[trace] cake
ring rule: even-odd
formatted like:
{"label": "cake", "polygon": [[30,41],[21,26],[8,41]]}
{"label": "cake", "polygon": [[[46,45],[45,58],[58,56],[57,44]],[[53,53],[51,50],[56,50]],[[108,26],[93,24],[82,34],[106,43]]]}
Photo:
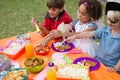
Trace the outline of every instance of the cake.
{"label": "cake", "polygon": [[11,62],[7,56],[3,54],[0,54],[0,72],[3,71],[5,71],[10,70],[11,66]]}
{"label": "cake", "polygon": [[75,64],[65,64],[67,65],[62,65],[58,66],[58,69],[57,74],[58,80],[90,80],[89,73],[89,67],[87,66],[83,66]]}

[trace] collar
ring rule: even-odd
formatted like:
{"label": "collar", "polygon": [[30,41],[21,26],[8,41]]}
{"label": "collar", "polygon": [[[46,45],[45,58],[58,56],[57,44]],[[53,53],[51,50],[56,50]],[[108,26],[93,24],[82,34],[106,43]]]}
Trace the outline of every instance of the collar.
{"label": "collar", "polygon": [[[116,34],[118,35],[112,36],[112,38],[120,39],[120,33]],[[107,28],[106,28],[105,32],[107,33],[111,33],[111,31],[109,27]]]}
{"label": "collar", "polygon": [[64,9],[62,12],[61,11],[57,18],[51,18],[48,12],[47,13],[45,17],[45,18],[49,19],[60,20],[62,15],[66,12],[65,11]]}

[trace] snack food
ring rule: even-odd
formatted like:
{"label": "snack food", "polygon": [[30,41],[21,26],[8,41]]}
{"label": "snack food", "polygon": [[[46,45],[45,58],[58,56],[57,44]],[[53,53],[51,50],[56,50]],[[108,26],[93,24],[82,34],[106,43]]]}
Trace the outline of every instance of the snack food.
{"label": "snack food", "polygon": [[49,53],[50,48],[47,46],[42,49],[41,49],[39,45],[34,48],[34,49],[37,55],[45,55]]}
{"label": "snack food", "polygon": [[43,64],[43,60],[40,58],[28,58],[24,63],[26,66],[31,67],[39,66],[39,65]]}
{"label": "snack food", "polygon": [[68,64],[66,65],[60,65],[58,68],[57,74],[58,80],[60,79],[65,80],[90,80],[89,73],[89,67],[87,66],[83,66],[75,64]]}
{"label": "snack food", "polygon": [[34,56],[35,57],[31,57],[25,60],[24,63],[25,67],[29,72],[34,73],[40,72],[44,67],[44,60],[41,58]]}
{"label": "snack food", "polygon": [[3,71],[10,70],[11,66],[11,62],[8,57],[3,54],[0,54],[0,72]]}
{"label": "snack food", "polygon": [[21,68],[22,69],[17,68],[9,71],[8,72],[7,74],[4,78],[4,80],[27,80],[28,76],[27,75],[27,71],[26,70]]}
{"label": "snack food", "polygon": [[62,50],[60,51],[65,50],[66,50],[70,48],[70,45],[64,42],[57,42],[53,44],[55,45],[54,46],[56,50]]}
{"label": "snack food", "polygon": [[84,65],[92,67],[96,66],[97,63],[89,60],[85,60],[83,63]]}
{"label": "snack food", "polygon": [[89,70],[92,71],[97,70],[100,66],[100,64],[96,59],[88,57],[82,57],[75,59],[73,62],[73,64],[76,64],[88,66],[90,67]]}

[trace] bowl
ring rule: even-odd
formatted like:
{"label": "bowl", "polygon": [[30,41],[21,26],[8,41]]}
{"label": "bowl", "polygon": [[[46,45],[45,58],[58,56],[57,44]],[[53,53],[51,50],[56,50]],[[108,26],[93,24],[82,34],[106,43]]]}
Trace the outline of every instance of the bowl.
{"label": "bowl", "polygon": [[22,78],[22,80],[28,80],[28,71],[26,69],[22,68],[14,68],[16,69],[12,69],[8,71],[6,75],[5,75],[3,80],[8,80],[8,78],[11,80],[15,80],[19,78],[19,79]]}
{"label": "bowl", "polygon": [[43,56],[48,54],[50,50],[50,47],[47,46],[42,49],[41,49],[39,45],[37,45],[34,49],[35,53],[38,55],[43,55]]}
{"label": "bowl", "polygon": [[44,60],[41,58],[34,56],[35,57],[31,57],[25,60],[24,63],[25,67],[29,72],[33,73],[37,73],[41,71],[44,67]]}

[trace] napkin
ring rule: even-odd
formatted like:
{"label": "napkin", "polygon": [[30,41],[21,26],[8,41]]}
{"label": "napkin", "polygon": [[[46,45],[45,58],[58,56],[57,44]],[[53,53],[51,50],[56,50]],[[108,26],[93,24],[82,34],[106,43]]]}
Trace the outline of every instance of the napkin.
{"label": "napkin", "polygon": [[68,53],[73,54],[79,54],[83,52],[82,50],[70,50],[72,51],[68,51]]}
{"label": "napkin", "polygon": [[45,80],[47,72],[47,71],[49,67],[48,66],[44,68],[39,74],[34,77],[34,80]]}

